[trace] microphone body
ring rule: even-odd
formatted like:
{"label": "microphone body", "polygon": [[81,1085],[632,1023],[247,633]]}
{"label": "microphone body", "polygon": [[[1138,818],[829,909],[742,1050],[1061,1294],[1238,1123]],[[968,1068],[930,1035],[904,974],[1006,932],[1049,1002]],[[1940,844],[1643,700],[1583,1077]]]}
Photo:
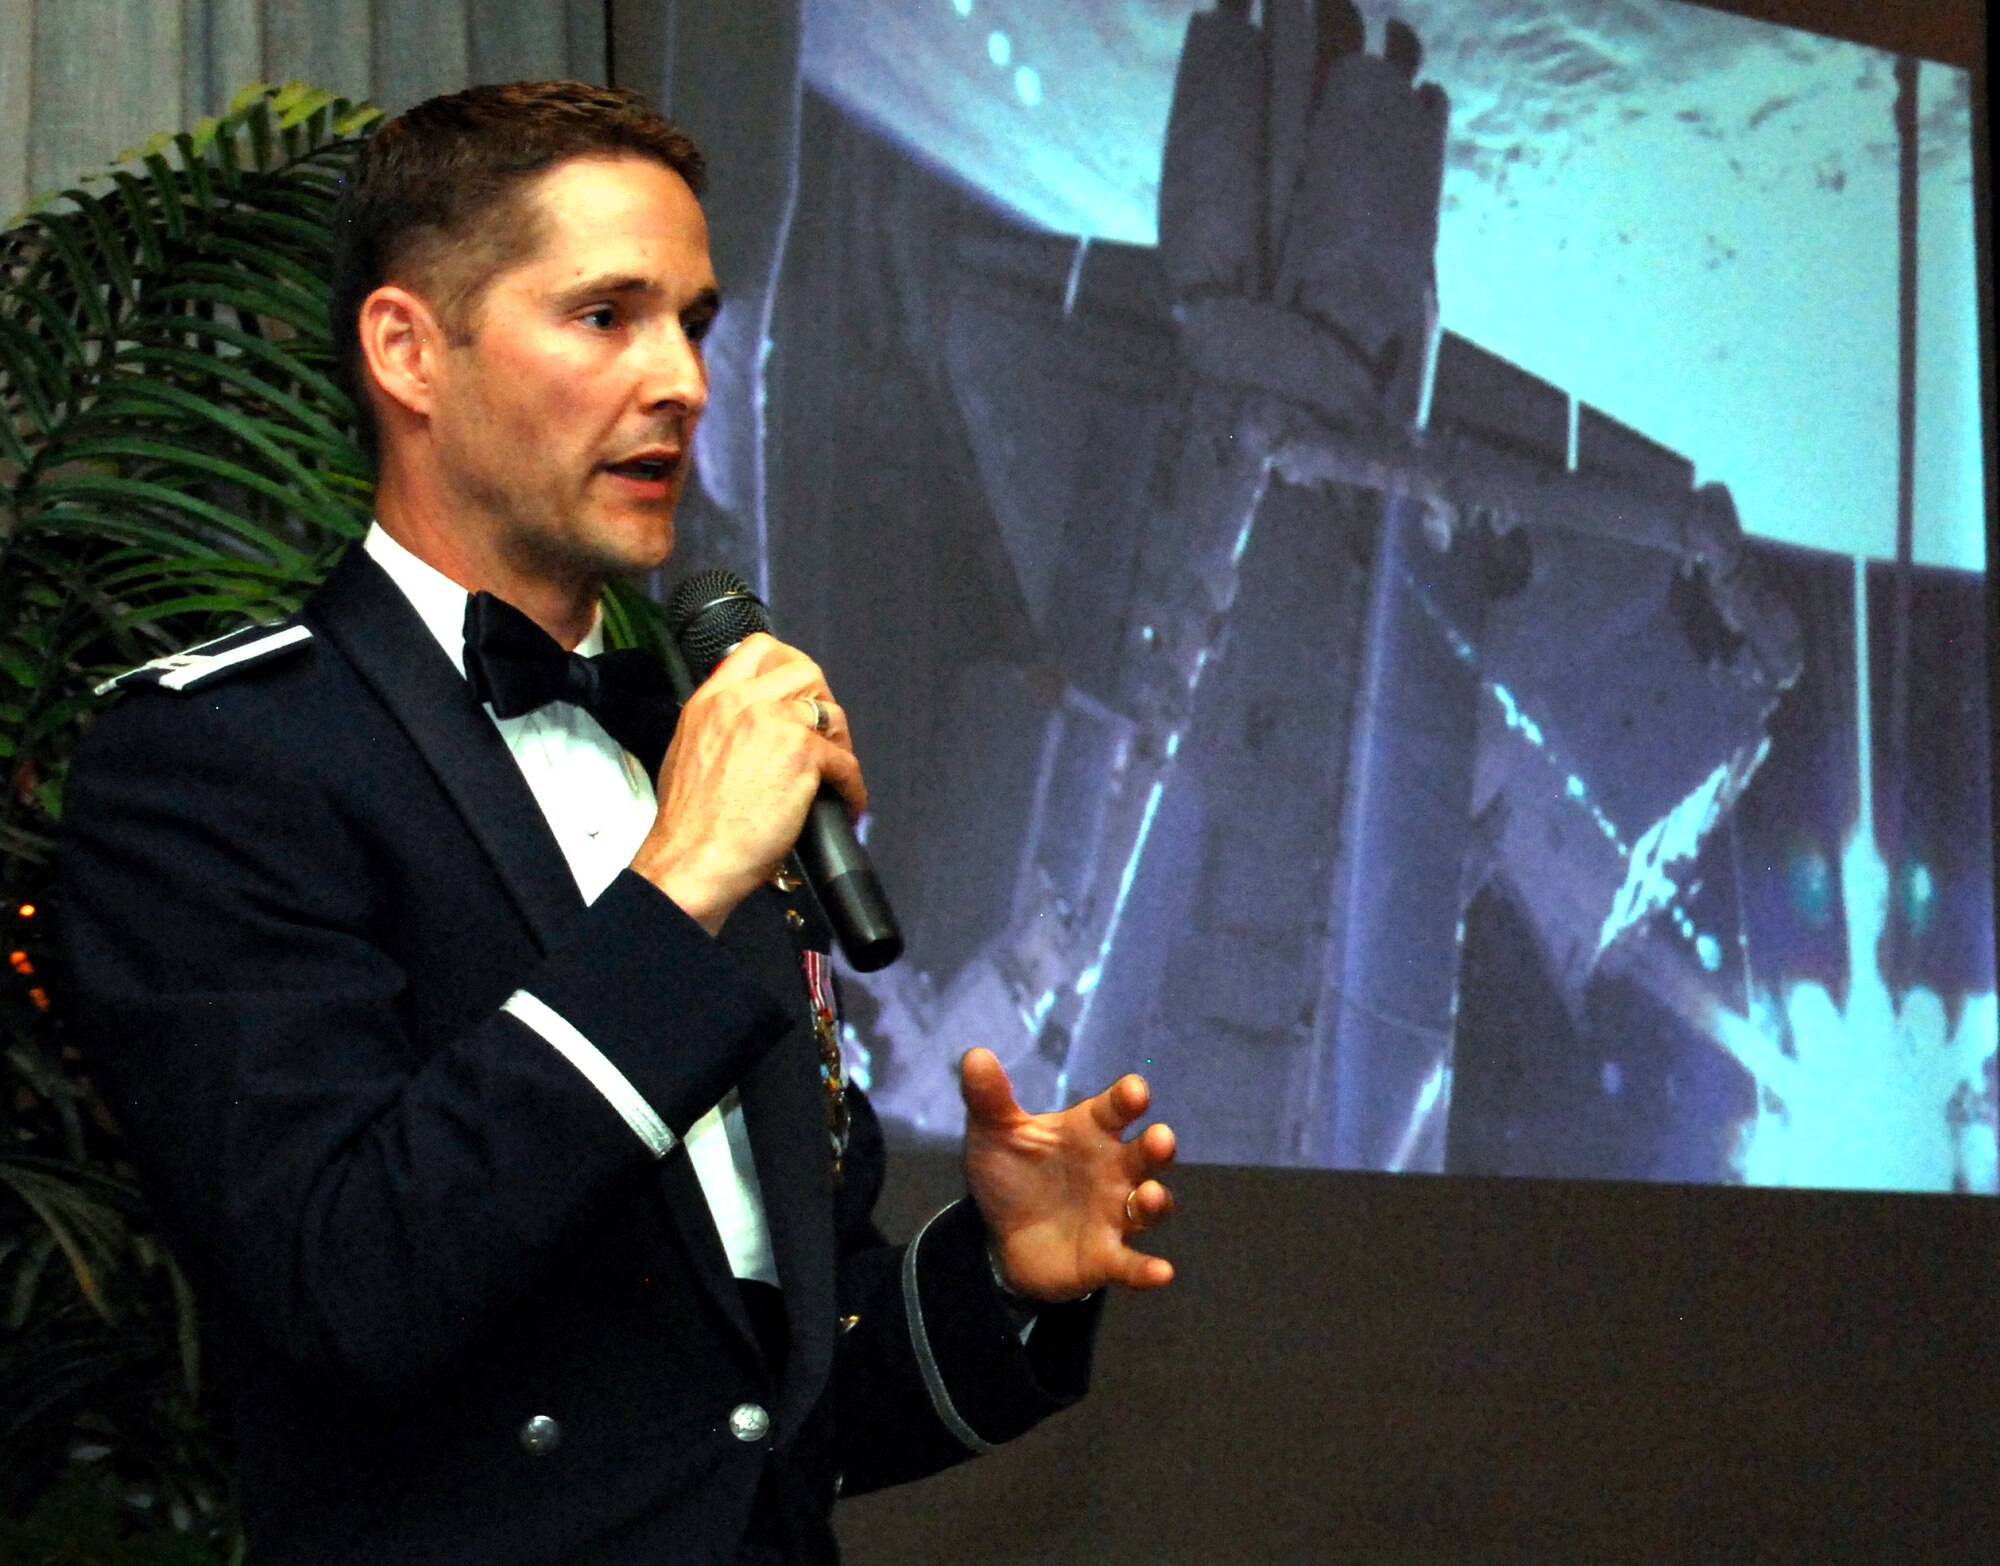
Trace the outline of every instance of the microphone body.
{"label": "microphone body", "polygon": [[[871,972],[890,965],[903,951],[903,938],[871,861],[855,834],[844,800],[831,787],[822,787],[809,811],[795,848],[802,870],[824,910],[845,959],[858,972]],[[665,610],[668,628],[694,682],[698,684],[740,643],[754,633],[772,631],[768,609],[741,578],[728,571],[708,570],[692,575],[677,586]]]}

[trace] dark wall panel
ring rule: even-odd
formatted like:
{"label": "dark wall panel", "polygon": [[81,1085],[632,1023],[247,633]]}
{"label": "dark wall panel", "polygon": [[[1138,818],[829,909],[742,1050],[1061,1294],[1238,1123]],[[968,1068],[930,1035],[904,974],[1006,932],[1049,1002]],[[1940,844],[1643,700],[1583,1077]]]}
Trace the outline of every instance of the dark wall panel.
{"label": "dark wall panel", "polygon": [[[1182,1212],[1160,1236],[1182,1275],[1164,1294],[1116,1299],[1107,1314],[1092,1397],[1013,1447],[915,1487],[847,1502],[837,1517],[851,1566],[950,1561],[955,1566],[1228,1566],[1272,1562],[1405,1566],[1885,1563],[1991,1561],[2000,1509],[2000,1205],[1989,1200],[1269,1171],[1206,1166],[1179,1171]],[[909,1229],[961,1189],[954,1159],[906,1155],[884,1204],[892,1225]]]}

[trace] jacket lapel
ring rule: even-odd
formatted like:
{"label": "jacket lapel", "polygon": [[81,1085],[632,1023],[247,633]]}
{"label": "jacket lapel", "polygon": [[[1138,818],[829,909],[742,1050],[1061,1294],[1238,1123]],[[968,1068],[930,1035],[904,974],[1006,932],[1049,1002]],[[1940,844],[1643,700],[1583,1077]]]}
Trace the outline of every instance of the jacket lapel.
{"label": "jacket lapel", "polygon": [[553,948],[585,907],[560,848],[500,734],[404,595],[361,548],[350,548],[307,607],[306,615],[334,642],[407,733],[497,871],[515,907],[544,953]]}
{"label": "jacket lapel", "polygon": [[[690,1159],[683,1153],[669,1158],[661,1168],[659,1190],[679,1232],[694,1274],[746,1345],[761,1352],[756,1332],[745,1306],[704,1191]],[[650,778],[657,778],[678,720],[679,704],[664,684],[655,699],[633,701],[619,713],[614,737],[629,750]],[[776,993],[781,999],[789,993],[780,988]]]}
{"label": "jacket lapel", "polygon": [[[499,732],[404,595],[362,549],[351,548],[309,603],[305,616],[339,648],[408,734],[498,873],[522,919],[544,952],[559,942],[585,907],[556,839]],[[814,1048],[803,1023],[768,1053],[743,1086],[744,1109],[790,1319],[791,1359],[779,1413],[801,1419],[823,1382],[830,1362],[833,1309],[828,1155],[816,1068],[800,1070],[800,1050]],[[658,1185],[697,1279],[749,1347],[757,1340],[693,1165],[683,1153],[665,1160]],[[798,960],[773,895],[762,891],[745,902],[722,936],[776,994],[801,1010]],[[666,693],[624,741],[650,773],[656,775],[676,723],[677,706]]]}
{"label": "jacket lapel", "polygon": [[775,1419],[781,1435],[797,1427],[817,1399],[830,1368],[836,1307],[830,1147],[816,1038],[807,1018],[798,950],[784,922],[782,900],[766,887],[745,900],[725,927],[721,937],[775,994],[785,997],[799,1019],[789,1033],[754,1066],[742,1085],[742,1101],[789,1325],[789,1358]]}

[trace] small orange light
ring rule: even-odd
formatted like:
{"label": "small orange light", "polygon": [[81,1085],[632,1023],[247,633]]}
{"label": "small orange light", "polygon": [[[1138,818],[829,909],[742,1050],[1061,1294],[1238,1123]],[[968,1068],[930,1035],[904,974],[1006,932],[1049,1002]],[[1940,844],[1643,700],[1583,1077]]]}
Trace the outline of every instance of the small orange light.
{"label": "small orange light", "polygon": [[24,975],[31,975],[34,971],[33,965],[25,951],[15,950],[8,955],[12,967],[18,972]]}
{"label": "small orange light", "polygon": [[37,911],[36,906],[32,903],[25,903],[19,906],[19,916],[23,918],[33,918]]}
{"label": "small orange light", "polygon": [[49,1009],[50,1003],[48,996],[45,990],[38,986],[29,991],[30,998],[37,1008],[45,1011]]}

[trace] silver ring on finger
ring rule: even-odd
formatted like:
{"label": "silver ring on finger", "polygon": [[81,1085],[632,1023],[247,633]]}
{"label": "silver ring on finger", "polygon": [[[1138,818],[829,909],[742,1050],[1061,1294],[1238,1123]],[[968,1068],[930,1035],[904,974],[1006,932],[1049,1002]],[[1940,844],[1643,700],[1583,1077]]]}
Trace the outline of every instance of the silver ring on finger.
{"label": "silver ring on finger", "polygon": [[827,708],[815,698],[809,695],[798,698],[810,706],[813,715],[812,726],[815,732],[823,736],[831,730],[831,715]]}

